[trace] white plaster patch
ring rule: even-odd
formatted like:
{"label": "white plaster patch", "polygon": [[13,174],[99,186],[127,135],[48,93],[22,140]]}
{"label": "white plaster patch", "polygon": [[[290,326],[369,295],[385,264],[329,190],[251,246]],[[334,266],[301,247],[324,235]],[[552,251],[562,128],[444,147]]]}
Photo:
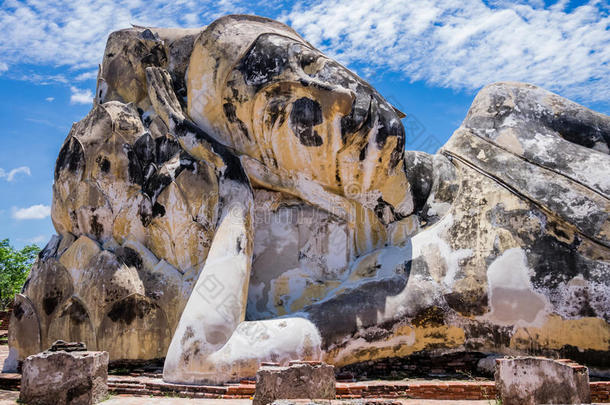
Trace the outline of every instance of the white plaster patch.
{"label": "white plaster patch", "polygon": [[343,226],[333,222],[328,225],[330,231],[328,237],[328,245],[326,262],[328,268],[331,272],[336,273],[346,268],[348,264],[348,236]]}
{"label": "white plaster patch", "polygon": [[453,206],[448,202],[437,201],[432,199],[428,199],[428,202],[429,208],[426,215],[431,216],[442,216],[446,214],[450,209]]}
{"label": "white plaster patch", "polygon": [[519,326],[541,326],[544,322],[550,306],[547,298],[533,289],[530,279],[530,271],[525,253],[522,248],[513,248],[507,250],[490,265],[487,272],[489,291],[490,312],[480,318],[490,320],[496,323]]}
{"label": "white plaster patch", "polygon": [[515,127],[518,125],[518,121],[514,118],[513,114],[509,114],[503,121],[501,126],[506,127]]}
{"label": "white plaster patch", "polygon": [[413,247],[413,259],[427,256],[431,246],[435,246],[440,253],[441,258],[445,260],[446,270],[442,283],[446,288],[451,289],[456,280],[455,279],[460,267],[460,262],[465,259],[473,256],[474,252],[472,249],[463,249],[453,250],[443,237],[444,233],[453,225],[454,220],[452,214],[448,214],[442,218],[439,222],[430,228],[418,234],[412,239]]}

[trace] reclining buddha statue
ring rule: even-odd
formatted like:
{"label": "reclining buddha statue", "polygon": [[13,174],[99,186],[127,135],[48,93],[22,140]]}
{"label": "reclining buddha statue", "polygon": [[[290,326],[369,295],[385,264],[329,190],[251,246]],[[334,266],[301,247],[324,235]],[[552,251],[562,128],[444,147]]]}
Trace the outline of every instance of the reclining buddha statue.
{"label": "reclining buddha statue", "polygon": [[263,361],[322,360],[339,368],[423,354],[438,356],[454,353],[565,355],[599,369],[610,365],[610,118],[527,83],[495,83],[480,90],[463,123],[436,155],[405,151],[404,116],[364,80],[324,55],[285,24],[256,16],[224,16],[203,29],[129,28],[109,35],[90,114],[71,128],[57,159],[53,189],[52,220],[57,233],[41,253],[21,294],[17,295],[10,325],[10,355],[4,369],[15,368],[24,357],[47,348],[55,339],[84,342],[90,350],[108,350],[112,361],[164,360],[164,380],[179,383],[222,383],[253,376]]}

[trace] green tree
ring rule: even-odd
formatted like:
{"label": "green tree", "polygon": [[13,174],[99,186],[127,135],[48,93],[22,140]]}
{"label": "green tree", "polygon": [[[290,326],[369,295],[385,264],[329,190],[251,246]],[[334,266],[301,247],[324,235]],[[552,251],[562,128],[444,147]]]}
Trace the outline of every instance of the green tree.
{"label": "green tree", "polygon": [[19,293],[27,278],[30,270],[40,249],[37,245],[29,245],[20,250],[10,246],[9,239],[5,239],[0,242],[0,309],[4,310],[10,306],[13,302],[15,294]]}

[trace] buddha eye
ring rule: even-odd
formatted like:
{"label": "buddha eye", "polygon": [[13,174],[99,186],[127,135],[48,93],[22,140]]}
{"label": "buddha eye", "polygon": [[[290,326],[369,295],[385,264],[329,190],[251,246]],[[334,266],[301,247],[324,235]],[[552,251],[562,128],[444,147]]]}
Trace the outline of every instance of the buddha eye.
{"label": "buddha eye", "polygon": [[261,87],[265,84],[271,81],[285,70],[288,65],[288,53],[287,40],[283,38],[271,35],[262,35],[256,40],[254,44],[239,63],[237,68],[241,73],[247,85]]}
{"label": "buddha eye", "polygon": [[318,53],[313,51],[308,48],[301,46],[300,52],[297,55],[298,59],[298,63],[303,72],[311,77],[315,77],[322,67],[323,67],[325,58]]}
{"label": "buddha eye", "polygon": [[[319,56],[312,52],[308,52],[304,50],[299,56],[300,60],[299,60],[301,68],[305,71],[309,68],[318,60]],[[307,72],[306,73],[310,74],[312,73]]]}

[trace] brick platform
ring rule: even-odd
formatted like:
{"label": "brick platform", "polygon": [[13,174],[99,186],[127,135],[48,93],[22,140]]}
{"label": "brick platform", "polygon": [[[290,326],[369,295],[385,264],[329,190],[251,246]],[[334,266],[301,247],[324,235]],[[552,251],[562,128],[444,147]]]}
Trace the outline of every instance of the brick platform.
{"label": "brick platform", "polygon": [[[336,383],[337,399],[378,398],[446,399],[463,400],[495,399],[495,387],[493,382],[489,381],[474,382],[458,381],[374,381],[376,382]],[[109,377],[109,388],[113,393],[135,395],[174,395],[195,398],[217,398],[246,399],[254,396],[255,386],[252,381],[245,381],[240,384],[221,386],[195,386],[165,383],[159,379],[153,379],[122,377]]]}
{"label": "brick platform", "polygon": [[610,381],[604,381],[602,382],[590,382],[591,398],[592,402],[603,403],[610,403]]}
{"label": "brick platform", "polygon": [[[380,398],[399,398],[422,399],[451,400],[477,400],[496,399],[496,393],[494,381],[425,381],[381,381],[336,383],[337,399]],[[109,376],[109,390],[116,394],[143,395],[161,396],[166,395],[174,395],[184,397],[197,398],[250,399],[254,394],[255,386],[253,381],[244,381],[239,384],[220,386],[196,386],[166,383],[157,378]],[[610,402],[610,382],[591,382],[592,401],[597,403]]]}

